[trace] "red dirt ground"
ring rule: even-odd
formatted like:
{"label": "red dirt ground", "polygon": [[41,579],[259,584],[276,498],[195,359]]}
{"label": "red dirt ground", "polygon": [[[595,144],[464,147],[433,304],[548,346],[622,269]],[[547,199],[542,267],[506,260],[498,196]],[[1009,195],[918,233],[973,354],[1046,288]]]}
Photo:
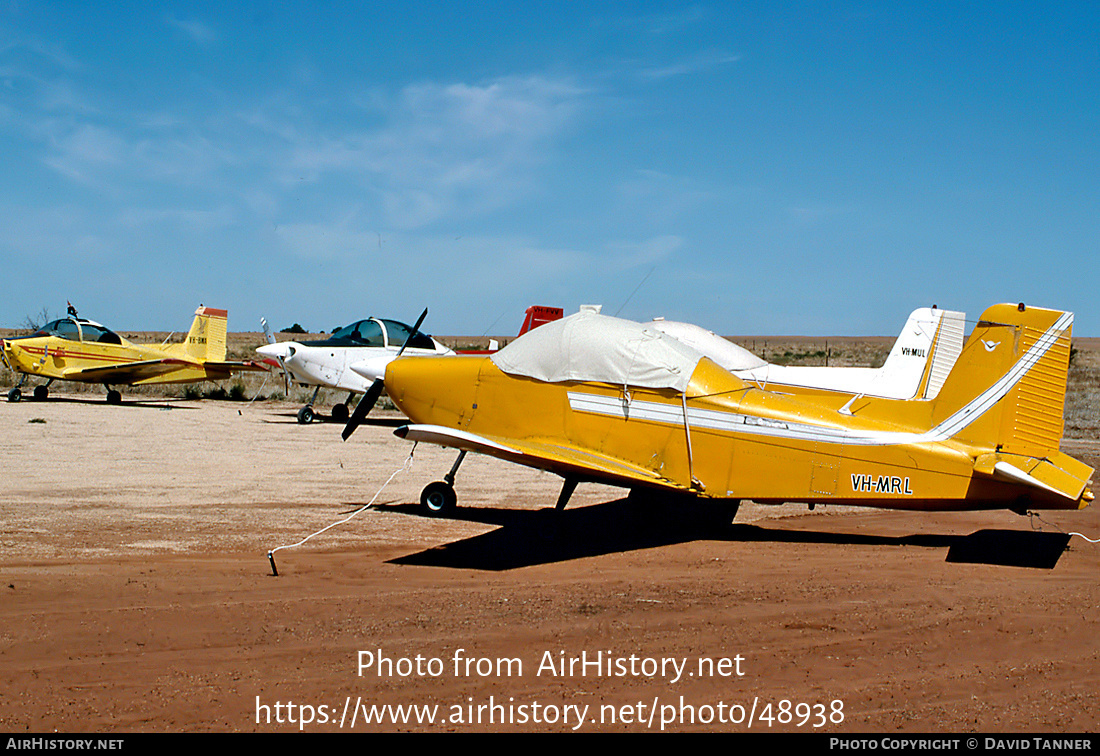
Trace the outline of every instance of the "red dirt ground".
{"label": "red dirt ground", "polygon": [[[448,470],[452,452],[418,447],[411,468],[396,475],[372,508],[301,546],[276,552],[277,578],[265,556],[364,506],[408,457],[409,445],[392,436],[392,416],[364,427],[346,444],[333,423],[295,424],[293,405],[149,400],[111,408],[86,394],[0,406],[4,485],[0,495],[0,732],[329,731],[345,730],[522,731],[575,729],[578,708],[585,712],[584,731],[643,731],[663,729],[743,731],[754,731],[1095,733],[1100,702],[1099,546],[1061,532],[1100,536],[1100,511],[1045,513],[1042,523],[1008,513],[922,514],[831,508],[745,506],[730,527],[705,527],[673,514],[644,521],[625,509],[619,489],[582,485],[560,521],[551,516],[558,478],[485,458],[469,457],[459,474],[460,511],[452,520],[422,518],[413,505],[422,486]],[[435,705],[435,722],[363,723],[364,709],[384,705]],[[1100,461],[1100,442],[1075,440],[1063,448],[1094,466]],[[604,666],[559,670],[560,660],[603,653]],[[388,661],[359,672],[367,652]]]}

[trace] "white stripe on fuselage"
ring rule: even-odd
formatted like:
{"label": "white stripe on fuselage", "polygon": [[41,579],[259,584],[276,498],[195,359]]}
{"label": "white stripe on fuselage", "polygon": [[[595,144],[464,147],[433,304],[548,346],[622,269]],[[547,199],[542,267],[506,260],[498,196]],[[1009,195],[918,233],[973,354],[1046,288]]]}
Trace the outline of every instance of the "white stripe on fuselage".
{"label": "white stripe on fuselage", "polygon": [[[688,408],[688,423],[692,429],[706,429],[795,440],[854,445],[889,445],[937,442],[951,438],[979,418],[1007,394],[1048,351],[1073,321],[1073,313],[1065,313],[1037,341],[1001,378],[959,410],[930,430],[920,433],[897,431],[861,430],[832,425],[820,425],[714,410]],[[573,411],[680,426],[684,424],[683,406],[573,391],[569,391],[568,398]]]}

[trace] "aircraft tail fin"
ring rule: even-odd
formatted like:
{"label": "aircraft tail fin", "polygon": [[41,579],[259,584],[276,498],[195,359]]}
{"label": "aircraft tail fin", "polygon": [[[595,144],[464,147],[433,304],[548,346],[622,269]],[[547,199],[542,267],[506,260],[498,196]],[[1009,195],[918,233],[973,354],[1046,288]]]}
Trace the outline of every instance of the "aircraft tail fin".
{"label": "aircraft tail fin", "polygon": [[183,346],[184,353],[197,360],[202,361],[223,362],[226,357],[227,310],[201,306],[195,312],[195,317]]}
{"label": "aircraft tail fin", "polygon": [[546,323],[561,319],[563,316],[563,308],[559,308],[533,305],[527,308],[525,312],[525,319],[518,335],[521,336],[527,332],[537,327]]}
{"label": "aircraft tail fin", "polygon": [[932,399],[936,397],[944,381],[962,350],[965,318],[965,313],[932,308],[919,308],[911,313],[893,346],[885,362],[873,379],[861,392],[871,396],[899,399]]}
{"label": "aircraft tail fin", "polygon": [[1073,317],[1070,313],[1021,305],[1002,304],[988,308],[981,316],[934,401],[932,423],[938,433],[972,444],[994,448],[999,452],[1037,457],[1058,451],[1064,424],[1063,416]]}

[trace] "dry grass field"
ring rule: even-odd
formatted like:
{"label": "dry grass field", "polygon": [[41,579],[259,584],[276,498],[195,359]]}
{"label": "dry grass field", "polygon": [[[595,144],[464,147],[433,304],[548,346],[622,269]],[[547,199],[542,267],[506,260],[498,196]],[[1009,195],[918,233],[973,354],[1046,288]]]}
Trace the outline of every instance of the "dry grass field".
{"label": "dry grass field", "polygon": [[[783,731],[839,733],[1095,733],[1100,663],[1100,548],[1068,533],[1100,534],[1100,506],[1031,519],[1004,512],[926,514],[840,507],[744,506],[733,525],[708,529],[673,512],[648,520],[628,510],[622,490],[585,483],[559,518],[551,512],[560,484],[558,477],[472,454],[457,477],[461,508],[450,518],[425,518],[416,506],[421,487],[448,471],[453,451],[409,445],[392,434],[398,413],[379,411],[346,443],[333,422],[295,423],[304,388],[283,399],[280,378],[249,375],[236,393],[253,402],[186,399],[182,385],[123,392],[122,406],[107,406],[99,386],[56,385],[48,401],[0,404],[0,731],[10,733],[377,731]],[[1100,465],[1100,339],[1077,339],[1070,377],[1064,450],[1095,467]],[[874,365],[884,360],[891,339],[748,338],[737,341],[773,361]],[[687,663],[683,676],[652,666],[626,674],[561,674],[558,662],[602,653],[637,663]],[[363,722],[371,706],[430,706],[437,718]],[[232,334],[231,355],[250,359],[260,334]],[[302,545],[277,551],[274,577],[266,553],[351,517]],[[743,720],[752,707],[771,719]],[[704,665],[727,659],[724,675]],[[416,657],[440,665],[415,671]],[[396,666],[358,666],[381,657]]]}

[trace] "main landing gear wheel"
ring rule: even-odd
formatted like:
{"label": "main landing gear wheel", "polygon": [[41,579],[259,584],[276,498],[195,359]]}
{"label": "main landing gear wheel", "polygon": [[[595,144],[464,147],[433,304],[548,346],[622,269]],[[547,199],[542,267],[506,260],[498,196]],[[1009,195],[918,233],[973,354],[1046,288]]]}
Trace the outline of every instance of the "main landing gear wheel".
{"label": "main landing gear wheel", "polygon": [[39,385],[34,388],[33,393],[34,399],[38,401],[43,401],[47,399],[49,393],[48,388],[44,385]]}
{"label": "main landing gear wheel", "polygon": [[122,401],[120,392],[112,389],[108,391],[106,398],[106,403],[114,405],[119,405]]}
{"label": "main landing gear wheel", "polygon": [[347,422],[349,415],[349,410],[347,405],[342,403],[334,405],[331,411],[331,416],[334,421],[342,423]]}
{"label": "main landing gear wheel", "polygon": [[430,516],[444,516],[452,512],[457,507],[457,496],[452,485],[443,481],[437,481],[427,485],[422,492],[420,500],[424,512]]}
{"label": "main landing gear wheel", "polygon": [[306,405],[299,410],[297,414],[297,422],[300,424],[308,424],[312,422],[314,418],[314,412],[312,406]]}
{"label": "main landing gear wheel", "polygon": [[21,390],[18,388],[13,388],[7,393],[7,398],[9,402],[16,402],[20,401],[22,397]]}

